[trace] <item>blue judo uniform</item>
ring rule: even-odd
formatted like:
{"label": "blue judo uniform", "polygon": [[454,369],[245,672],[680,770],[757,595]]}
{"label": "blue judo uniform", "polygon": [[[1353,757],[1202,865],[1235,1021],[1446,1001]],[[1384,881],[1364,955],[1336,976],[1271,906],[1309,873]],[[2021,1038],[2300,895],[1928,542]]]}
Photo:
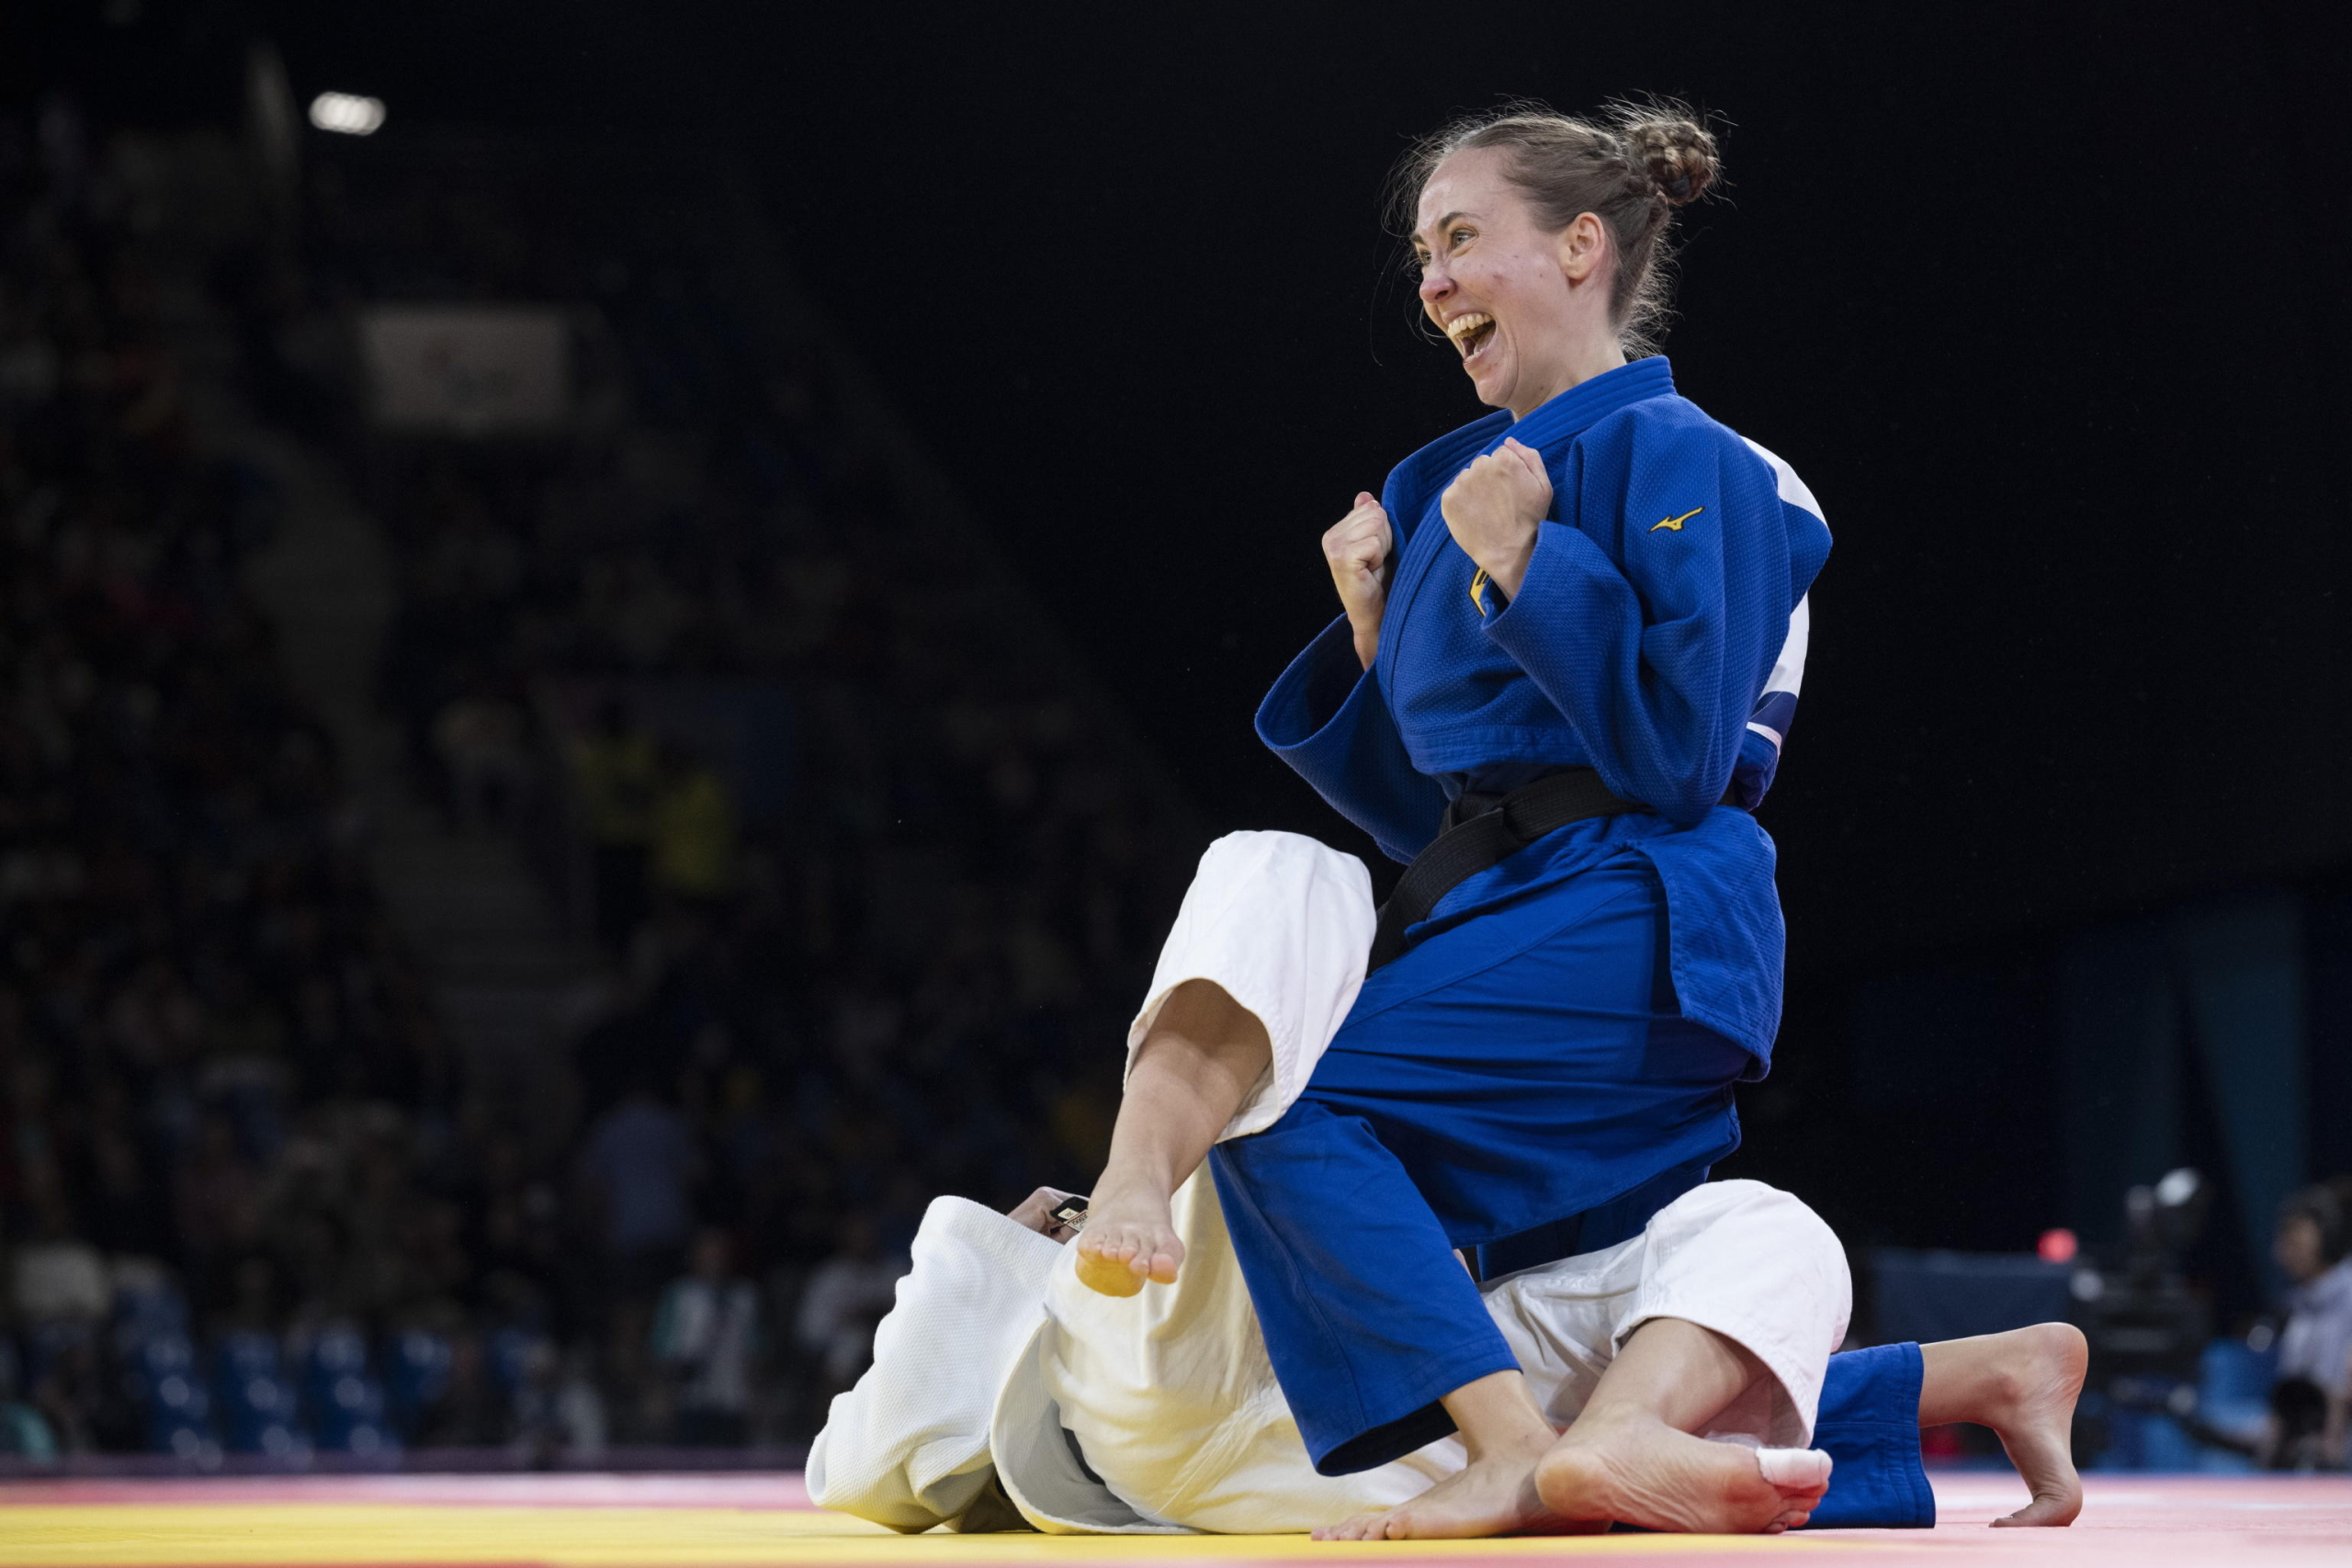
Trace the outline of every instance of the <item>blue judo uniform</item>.
{"label": "blue judo uniform", "polygon": [[[1382,499],[1398,537],[1375,665],[1361,670],[1341,618],[1284,671],[1257,715],[1261,737],[1394,858],[1408,860],[1435,835],[1446,803],[1465,789],[1498,793],[1567,766],[1593,767],[1614,793],[1647,809],[1570,824],[1455,887],[1363,988],[1298,1101],[1271,1129],[1217,1145],[1212,1167],[1272,1362],[1317,1469],[1341,1474],[1393,1460],[1451,1430],[1440,1396],[1515,1362],[1451,1251],[1481,1247],[1491,1272],[1608,1246],[1631,1235],[1738,1144],[1732,1086],[1766,1071],[1780,1014],[1783,939],[1770,839],[1747,810],[1768,790],[1795,704],[1808,588],[1829,551],[1828,531],[1794,473],[1676,394],[1667,360],[1649,357],[1576,386],[1515,423],[1500,412],[1430,444],[1391,473]],[[1542,454],[1555,494],[1517,597],[1473,590],[1476,567],[1449,536],[1439,499],[1459,470],[1510,435]]]}

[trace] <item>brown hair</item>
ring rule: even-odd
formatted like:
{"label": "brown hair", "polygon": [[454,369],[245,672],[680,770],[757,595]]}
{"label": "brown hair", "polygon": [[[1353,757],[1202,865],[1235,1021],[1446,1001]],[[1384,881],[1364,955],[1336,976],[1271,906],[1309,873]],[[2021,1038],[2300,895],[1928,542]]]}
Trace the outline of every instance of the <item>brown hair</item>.
{"label": "brown hair", "polygon": [[1722,177],[1714,137],[1690,107],[1671,100],[1612,104],[1593,118],[1570,118],[1534,101],[1516,100],[1481,114],[1458,119],[1424,138],[1409,151],[1393,176],[1392,198],[1400,231],[1410,233],[1422,189],[1440,164],[1455,152],[1493,146],[1509,150],[1508,175],[1528,200],[1539,227],[1556,233],[1587,210],[1600,218],[1610,233],[1616,259],[1610,311],[1628,355],[1654,353],[1669,312],[1672,249],[1668,233],[1674,209],[1695,201],[1720,185]]}

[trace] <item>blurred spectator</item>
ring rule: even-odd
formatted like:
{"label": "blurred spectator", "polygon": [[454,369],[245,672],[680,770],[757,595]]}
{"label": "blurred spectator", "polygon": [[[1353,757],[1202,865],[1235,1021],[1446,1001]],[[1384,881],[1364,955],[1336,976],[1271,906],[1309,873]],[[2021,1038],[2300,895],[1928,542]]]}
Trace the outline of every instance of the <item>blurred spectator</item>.
{"label": "blurred spectator", "polygon": [[620,1295],[651,1297],[675,1268],[693,1224],[692,1187],[701,1172],[700,1156],[688,1123],[640,1077],[619,1103],[605,1112],[590,1129],[579,1158],[579,1176],[593,1213],[601,1218],[603,1248],[611,1265],[612,1286]]}
{"label": "blurred spectator", "polygon": [[[5,1332],[0,1332],[0,1455],[40,1464],[53,1462],[58,1453],[55,1436],[38,1409],[21,1400],[21,1371],[14,1342]],[[0,1319],[0,1329],[5,1329],[5,1319]]]}
{"label": "blurred spectator", "polygon": [[737,811],[726,783],[714,769],[681,746],[662,749],[661,782],[651,812],[652,877],[658,891],[695,906],[725,897],[735,884],[739,855]]}
{"label": "blurred spectator", "polygon": [[433,740],[447,773],[455,823],[470,832],[512,824],[535,773],[526,738],[526,720],[520,709],[478,679],[465,693],[444,706],[433,725]]}
{"label": "blurred spectator", "polygon": [[801,1296],[795,1329],[800,1344],[818,1359],[820,1403],[852,1385],[872,1359],[875,1328],[893,1304],[896,1284],[910,1267],[902,1255],[885,1255],[872,1214],[858,1210],[842,1217],[838,1249],[811,1271]]}
{"label": "blurred spectator", "polygon": [[2347,1222],[2352,1222],[2352,1178],[2299,1190],[2282,1208],[2274,1235],[2273,1256],[2290,1283],[2272,1400],[2275,1427],[2267,1461],[2273,1469],[2340,1468],[2346,1461],[2347,1407],[2352,1407],[2352,1258],[2347,1258]]}
{"label": "blurred spectator", "polygon": [[759,1300],[754,1285],[734,1275],[731,1237],[722,1229],[708,1226],[695,1235],[689,1274],[671,1283],[662,1297],[652,1327],[652,1354],[675,1382],[674,1440],[688,1447],[739,1446],[747,1440],[755,1359],[760,1350]]}
{"label": "blurred spectator", "polygon": [[417,1445],[429,1448],[483,1448],[503,1444],[514,1431],[513,1402],[497,1384],[481,1336],[465,1332],[451,1342],[447,1385],[415,1434]]}
{"label": "blurred spectator", "polygon": [[30,1235],[14,1249],[11,1288],[17,1319],[38,1337],[50,1331],[91,1332],[105,1319],[111,1301],[107,1268],[98,1249],[74,1233],[65,1198],[54,1176],[44,1167],[38,1169],[25,1207],[34,1219]]}
{"label": "blurred spectator", "polygon": [[575,741],[572,759],[575,785],[582,803],[583,825],[593,849],[594,930],[607,951],[624,953],[649,909],[649,858],[654,802],[661,782],[660,756],[652,736],[633,723],[627,705],[609,695],[598,704],[594,722]]}
{"label": "blurred spectator", "polygon": [[57,1450],[71,1453],[124,1450],[137,1445],[139,1419],[125,1397],[120,1380],[114,1376],[102,1359],[99,1337],[85,1330],[38,1341],[29,1402]]}
{"label": "blurred spectator", "polygon": [[203,1114],[195,1139],[173,1183],[178,1231],[185,1260],[205,1292],[212,1289],[229,1254],[251,1246],[257,1235],[262,1182],[238,1145],[234,1127],[225,1111],[215,1110]]}
{"label": "blurred spectator", "polygon": [[622,1389],[636,1393],[616,1414],[630,1438],[651,1435],[660,1427],[659,1389],[644,1376],[651,1300],[678,1267],[682,1248],[693,1227],[692,1189],[702,1166],[692,1131],[683,1115],[661,1100],[640,1075],[623,1099],[593,1123],[578,1158],[577,1179],[587,1213],[599,1227],[604,1267],[600,1292],[605,1309],[607,1371]]}

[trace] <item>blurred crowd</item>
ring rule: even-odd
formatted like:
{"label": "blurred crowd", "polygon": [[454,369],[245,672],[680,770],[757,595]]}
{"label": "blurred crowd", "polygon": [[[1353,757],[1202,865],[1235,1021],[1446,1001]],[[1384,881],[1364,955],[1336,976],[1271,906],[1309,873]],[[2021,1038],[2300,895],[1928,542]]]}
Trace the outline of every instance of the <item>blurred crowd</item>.
{"label": "blurred crowd", "polygon": [[[574,178],[351,161],[311,169],[295,226],[185,276],[159,261],[153,218],[65,104],[0,127],[0,1450],[157,1450],[198,1461],[462,1446],[542,1461],[623,1443],[793,1443],[863,1366],[924,1202],[947,1190],[1007,1206],[1041,1181],[1082,1184],[1106,1144],[1125,1026],[1196,846],[977,539],[908,499],[905,462],[842,392],[843,367],[811,328],[778,323],[748,277],[760,237],[740,226],[640,221],[603,169]],[[493,1092],[435,1010],[433,982],[388,916],[366,868],[369,829],[324,725],[295,698],[239,568],[269,540],[283,502],[261,469],[204,450],[188,414],[206,385],[175,355],[175,310],[220,322],[235,354],[203,374],[344,473],[392,544],[399,595],[377,682],[416,792],[455,835],[512,835],[615,978],[595,1008],[553,1042],[569,1092],[537,1099]],[[581,399],[564,434],[526,441],[392,440],[372,432],[344,336],[355,301],[401,298],[553,302],[578,324]]]}
{"label": "blurred crowd", "polygon": [[143,260],[133,204],[64,106],[0,128],[0,1248],[9,1289],[0,1303],[0,1400],[14,1407],[0,1443],[86,1449],[212,1442],[200,1389],[188,1379],[176,1404],[130,1374],[150,1328],[193,1357],[195,1326],[303,1333],[354,1315],[401,1321],[463,1313],[477,1287],[459,1264],[466,1162],[457,1157],[458,1076],[414,966],[371,891],[327,734],[292,695],[238,570],[272,531],[277,497],[256,470],[195,450],[187,375],[164,331],[166,294]]}

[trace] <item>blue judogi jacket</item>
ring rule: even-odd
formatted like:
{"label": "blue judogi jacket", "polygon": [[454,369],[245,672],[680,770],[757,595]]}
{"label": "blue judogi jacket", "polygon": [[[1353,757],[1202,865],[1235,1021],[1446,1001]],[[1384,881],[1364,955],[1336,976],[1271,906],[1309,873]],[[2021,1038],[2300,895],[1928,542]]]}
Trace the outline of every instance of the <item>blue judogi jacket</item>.
{"label": "blue judogi jacket", "polygon": [[[1499,792],[1569,765],[1593,766],[1614,793],[1652,809],[1572,824],[1453,889],[1425,929],[1527,902],[1611,854],[1636,852],[1655,864],[1668,901],[1671,973],[1682,1013],[1746,1048],[1762,1076],[1781,1015],[1783,934],[1770,838],[1746,811],[1718,807],[1726,795],[1752,808],[1769,789],[1794,710],[1807,633],[1805,594],[1831,547],[1818,507],[1790,468],[1676,394],[1667,360],[1652,356],[1575,386],[1516,422],[1501,411],[1437,440],[1399,464],[1383,488],[1397,550],[1374,668],[1360,669],[1346,618],[1336,620],[1280,677],[1256,716],[1260,737],[1395,859],[1408,861],[1436,835],[1444,806],[1465,788]],[[1474,562],[1451,539],[1439,502],[1456,474],[1510,436],[1541,453],[1555,492],[1518,595],[1507,603],[1492,585],[1473,598]]]}

